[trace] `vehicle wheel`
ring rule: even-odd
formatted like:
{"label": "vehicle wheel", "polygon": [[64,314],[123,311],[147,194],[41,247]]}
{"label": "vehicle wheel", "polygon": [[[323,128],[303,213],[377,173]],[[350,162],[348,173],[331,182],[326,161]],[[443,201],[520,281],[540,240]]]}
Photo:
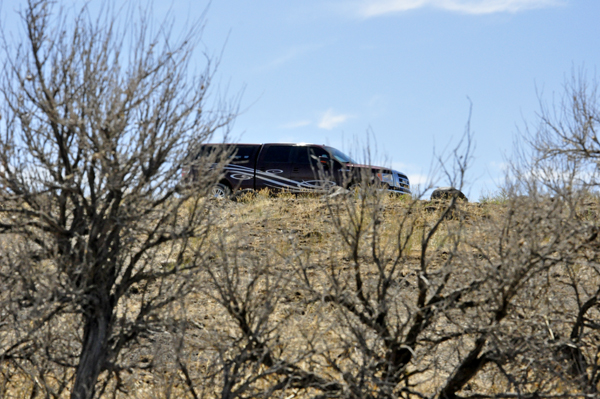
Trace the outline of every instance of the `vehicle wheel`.
{"label": "vehicle wheel", "polygon": [[226,185],[221,183],[217,183],[219,184],[214,185],[211,190],[211,193],[214,198],[229,198],[231,194],[231,189]]}

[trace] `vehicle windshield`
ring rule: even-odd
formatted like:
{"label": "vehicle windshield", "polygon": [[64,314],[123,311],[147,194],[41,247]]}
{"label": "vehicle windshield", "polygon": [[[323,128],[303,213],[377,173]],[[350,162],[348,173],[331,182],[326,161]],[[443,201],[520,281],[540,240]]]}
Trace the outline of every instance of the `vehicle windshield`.
{"label": "vehicle windshield", "polygon": [[356,164],[357,162],[355,161],[350,157],[339,150],[332,147],[326,146],[324,147],[330,152],[334,159],[342,163],[349,163]]}

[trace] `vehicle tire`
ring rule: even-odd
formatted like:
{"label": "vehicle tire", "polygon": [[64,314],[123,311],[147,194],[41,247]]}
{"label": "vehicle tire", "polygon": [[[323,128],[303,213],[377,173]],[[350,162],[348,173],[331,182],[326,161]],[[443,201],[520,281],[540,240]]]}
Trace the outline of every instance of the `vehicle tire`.
{"label": "vehicle tire", "polygon": [[229,198],[231,194],[231,190],[227,185],[220,183],[216,183],[211,189],[211,196],[215,198]]}

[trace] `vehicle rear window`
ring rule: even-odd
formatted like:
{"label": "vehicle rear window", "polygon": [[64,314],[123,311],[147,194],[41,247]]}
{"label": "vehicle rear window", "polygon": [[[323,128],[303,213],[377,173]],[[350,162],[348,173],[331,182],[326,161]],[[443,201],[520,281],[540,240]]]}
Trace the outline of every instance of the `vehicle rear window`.
{"label": "vehicle rear window", "polygon": [[265,155],[262,162],[268,162],[289,163],[290,161],[292,148],[294,147],[290,146],[285,146],[271,146],[267,148]]}

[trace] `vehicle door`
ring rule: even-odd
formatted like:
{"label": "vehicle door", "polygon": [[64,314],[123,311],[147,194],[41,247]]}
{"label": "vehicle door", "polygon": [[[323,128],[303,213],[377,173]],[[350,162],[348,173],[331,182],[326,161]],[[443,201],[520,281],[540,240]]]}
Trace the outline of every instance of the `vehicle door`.
{"label": "vehicle door", "polygon": [[229,164],[225,167],[226,177],[234,189],[254,189],[254,178],[257,153],[261,145],[242,144],[238,144],[233,146],[231,154],[232,159]]}
{"label": "vehicle door", "polygon": [[336,181],[332,179],[331,170],[332,164],[330,155],[324,148],[317,146],[311,146],[301,145],[295,147],[295,152],[293,155],[293,165],[291,171],[290,178],[298,183],[298,188],[305,190],[314,190],[321,191],[326,190]]}
{"label": "vehicle door", "polygon": [[263,188],[280,189],[289,189],[295,191],[296,185],[294,181],[290,180],[292,154],[294,146],[282,144],[265,144],[260,152],[257,164],[255,179],[255,187],[257,190]]}

